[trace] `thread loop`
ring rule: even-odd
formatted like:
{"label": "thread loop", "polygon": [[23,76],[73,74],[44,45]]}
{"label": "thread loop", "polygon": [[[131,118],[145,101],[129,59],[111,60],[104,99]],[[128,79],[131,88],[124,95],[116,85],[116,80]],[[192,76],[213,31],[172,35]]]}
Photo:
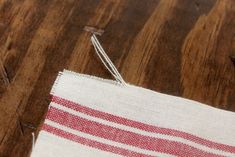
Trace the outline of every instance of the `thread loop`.
{"label": "thread loop", "polygon": [[114,65],[105,52],[98,40],[95,34],[93,34],[91,38],[91,41],[94,47],[95,51],[100,59],[104,65],[113,76],[118,82],[124,85],[126,85],[126,83],[119,72],[118,71]]}

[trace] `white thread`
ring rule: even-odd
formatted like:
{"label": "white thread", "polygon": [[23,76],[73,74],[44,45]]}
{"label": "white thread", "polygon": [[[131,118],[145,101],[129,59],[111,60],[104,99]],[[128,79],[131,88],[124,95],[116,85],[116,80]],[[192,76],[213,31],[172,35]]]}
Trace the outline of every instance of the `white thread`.
{"label": "white thread", "polygon": [[31,133],[32,137],[32,145],[30,155],[31,153],[30,157],[31,156],[35,146],[35,136],[34,132]]}
{"label": "white thread", "polygon": [[33,131],[32,133],[32,151],[34,149],[35,143],[35,135]]}
{"label": "white thread", "polygon": [[[114,65],[113,64],[109,58],[106,54],[99,42],[95,35],[93,35],[91,39],[93,45],[95,49],[97,54],[105,66],[115,78],[118,81],[124,84],[125,84],[125,81],[124,81]],[[107,65],[106,63],[107,61]]]}
{"label": "white thread", "polygon": [[120,74],[112,62],[109,58],[100,44],[95,34],[93,34],[91,38],[91,41],[94,47],[95,51],[100,59],[101,59],[102,62],[108,70],[113,76],[117,81],[124,85],[126,85],[126,82],[125,82]]}

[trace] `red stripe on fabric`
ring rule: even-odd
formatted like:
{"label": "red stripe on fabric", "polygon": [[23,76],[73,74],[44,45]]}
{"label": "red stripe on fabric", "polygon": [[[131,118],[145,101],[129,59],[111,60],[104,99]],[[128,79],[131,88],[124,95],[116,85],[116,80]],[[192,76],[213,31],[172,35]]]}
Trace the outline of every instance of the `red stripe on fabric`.
{"label": "red stripe on fabric", "polygon": [[135,152],[125,149],[118,147],[117,147],[102,143],[92,140],[75,135],[64,131],[53,127],[49,125],[45,124],[44,124],[42,128],[42,130],[44,130],[48,132],[63,138],[65,138],[78,143],[91,147],[108,152],[114,153],[117,154],[124,156],[131,157],[154,157],[152,156],[143,154]]}
{"label": "red stripe on fabric", "polygon": [[215,142],[205,139],[196,136],[188,133],[172,129],[167,128],[163,128],[151,125],[136,121],[117,116],[104,112],[89,108],[90,107],[83,106],[77,103],[61,98],[57,96],[52,96],[52,102],[65,106],[79,112],[102,119],[113,122],[121,124],[135,128],[146,131],[161,134],[166,135],[183,138],[196,143],[212,148],[216,149],[233,153],[235,153],[235,146],[230,146],[228,145]]}
{"label": "red stripe on fabric", "polygon": [[68,127],[85,133],[103,138],[117,142],[137,147],[148,150],[164,153],[170,154],[178,156],[190,156],[211,157],[221,157],[220,155],[212,154],[214,153],[209,153],[185,144],[179,142],[162,139],[147,136],[128,131],[106,125],[77,116],[71,114],[55,108],[51,106],[49,115],[46,118],[55,122]]}

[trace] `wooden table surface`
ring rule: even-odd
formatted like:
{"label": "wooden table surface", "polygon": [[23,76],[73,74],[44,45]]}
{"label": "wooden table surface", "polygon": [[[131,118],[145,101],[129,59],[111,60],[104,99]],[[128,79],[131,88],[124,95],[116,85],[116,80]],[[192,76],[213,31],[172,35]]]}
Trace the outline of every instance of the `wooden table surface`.
{"label": "wooden table surface", "polygon": [[161,92],[196,100],[221,109],[235,111],[235,69],[230,57],[235,55],[235,0],[103,0],[0,0],[0,7],[0,157],[24,157],[31,152],[32,138],[31,132],[38,132],[45,117],[50,100],[49,92],[59,71],[67,69],[82,73],[94,75],[104,78],[112,78],[96,55],[90,41],[91,34],[83,30],[85,26],[90,26],[104,30],[104,34],[98,37],[107,53],[127,82]]}

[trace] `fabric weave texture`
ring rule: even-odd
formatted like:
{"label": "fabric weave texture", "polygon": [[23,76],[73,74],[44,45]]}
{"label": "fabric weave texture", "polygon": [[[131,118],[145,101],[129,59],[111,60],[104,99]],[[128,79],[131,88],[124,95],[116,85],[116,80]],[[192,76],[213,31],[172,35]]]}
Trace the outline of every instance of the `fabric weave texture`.
{"label": "fabric weave texture", "polygon": [[51,92],[52,98],[46,118],[32,152],[31,157],[112,157],[118,156],[139,157],[153,157],[157,156],[162,157],[174,156],[187,157],[231,157],[235,156],[235,113],[214,108],[198,102],[178,97],[168,95],[156,92],[143,88],[127,84],[126,86],[113,81],[76,73],[65,70],[58,75]]}

